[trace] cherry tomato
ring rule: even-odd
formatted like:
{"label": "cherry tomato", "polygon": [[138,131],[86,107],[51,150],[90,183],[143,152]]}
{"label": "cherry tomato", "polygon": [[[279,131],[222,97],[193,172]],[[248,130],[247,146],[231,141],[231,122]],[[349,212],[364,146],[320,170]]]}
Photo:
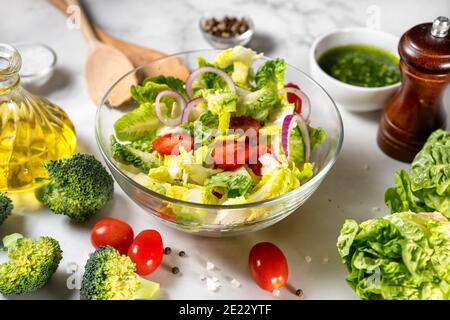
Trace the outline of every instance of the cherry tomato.
{"label": "cherry tomato", "polygon": [[128,255],[132,261],[136,264],[136,272],[140,275],[147,275],[151,273],[157,269],[161,263],[163,255],[163,244],[161,236],[159,232],[155,230],[144,230],[138,234],[132,243],[128,250]]}
{"label": "cherry tomato", "polygon": [[[289,103],[291,103],[295,104],[295,107],[294,112],[298,114],[302,113],[301,112],[302,104],[302,100],[296,95],[292,93],[287,93],[287,98]],[[297,89],[301,89],[300,88],[298,85],[291,83],[289,83],[285,85],[285,87],[289,87]]]}
{"label": "cherry tomato", "polygon": [[187,152],[193,149],[193,139],[190,135],[186,134],[173,133],[169,133],[157,138],[153,141],[152,145],[155,150],[162,155],[179,155],[179,148],[180,144]]}
{"label": "cherry tomato", "polygon": [[[261,155],[268,153],[272,153],[271,149],[269,146],[265,145],[258,145],[258,147],[256,148],[251,148],[250,146],[249,157],[249,161],[248,165],[250,169],[254,172],[255,175],[260,176],[261,176],[261,171],[262,165],[260,161],[258,160]],[[255,153],[256,151],[256,155],[255,157]],[[256,162],[255,164],[255,160],[256,158]]]}
{"label": "cherry tomato", "polygon": [[[250,136],[256,136],[261,126],[259,122],[256,120],[252,118],[244,116],[239,116],[241,117],[232,117],[230,120],[230,129],[231,129],[235,130],[240,129],[244,131],[245,135]],[[251,129],[250,131],[248,130]]]}
{"label": "cherry tomato", "polygon": [[286,282],[288,278],[288,266],[287,261],[282,251],[278,247],[271,243],[267,242],[262,242],[255,245],[251,250],[249,256],[249,267],[252,275],[257,284],[263,289],[269,291],[282,287]]}
{"label": "cherry tomato", "polygon": [[248,144],[246,143],[234,141],[225,141],[225,140],[217,144],[216,144],[212,150],[211,155],[217,167],[226,170],[232,170],[246,163],[248,159],[249,155],[249,151]]}
{"label": "cherry tomato", "polygon": [[128,224],[121,220],[113,218],[106,218],[97,222],[94,226],[91,232],[91,242],[96,249],[102,246],[110,246],[118,250],[122,254],[126,254],[128,249],[131,244],[133,240],[134,234],[132,228]]}

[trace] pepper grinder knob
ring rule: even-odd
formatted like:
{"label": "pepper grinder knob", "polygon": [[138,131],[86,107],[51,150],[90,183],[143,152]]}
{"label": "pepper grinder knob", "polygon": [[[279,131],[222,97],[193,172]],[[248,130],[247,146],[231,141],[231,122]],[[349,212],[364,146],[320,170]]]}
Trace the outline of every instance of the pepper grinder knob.
{"label": "pepper grinder knob", "polygon": [[438,16],[434,21],[432,25],[431,33],[433,37],[441,38],[446,37],[449,31],[450,27],[450,20],[449,18],[442,16]]}

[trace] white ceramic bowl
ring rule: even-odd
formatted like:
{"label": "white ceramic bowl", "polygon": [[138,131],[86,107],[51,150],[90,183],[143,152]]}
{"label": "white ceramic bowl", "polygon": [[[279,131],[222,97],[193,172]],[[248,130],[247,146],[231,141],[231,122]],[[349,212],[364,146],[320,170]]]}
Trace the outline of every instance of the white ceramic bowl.
{"label": "white ceramic bowl", "polygon": [[344,83],[328,75],[318,64],[319,57],[326,51],[335,47],[345,45],[368,45],[383,49],[398,57],[398,52],[397,50],[399,39],[398,37],[382,31],[364,28],[346,28],[329,33],[322,36],[315,40],[310,50],[309,58],[310,62],[310,71],[313,78],[326,89],[339,106],[351,111],[358,112],[366,112],[378,110],[383,108],[387,101],[399,87],[400,83],[390,85],[382,87],[370,88],[356,86]]}

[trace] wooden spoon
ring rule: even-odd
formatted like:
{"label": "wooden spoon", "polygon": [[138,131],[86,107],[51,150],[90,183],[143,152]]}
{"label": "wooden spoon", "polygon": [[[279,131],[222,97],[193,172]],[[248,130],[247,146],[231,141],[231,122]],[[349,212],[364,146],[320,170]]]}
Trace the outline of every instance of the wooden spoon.
{"label": "wooden spoon", "polygon": [[[89,49],[85,65],[85,79],[89,95],[96,105],[99,105],[103,96],[112,85],[122,76],[126,73],[134,69],[133,65],[126,55],[114,47],[107,45],[99,41],[86,16],[78,0],[68,0],[68,3],[79,7],[79,21],[81,30],[88,43]],[[137,78],[133,74],[123,79],[108,95],[108,101],[111,106],[118,107],[131,98],[129,87],[137,82]]]}
{"label": "wooden spoon", "polygon": [[[160,58],[165,56],[165,54],[159,51],[127,42],[112,36],[94,24],[91,24],[99,40],[116,48],[124,53],[134,65],[136,67],[140,66],[152,60]],[[160,74],[177,77],[183,80],[187,78],[189,71],[185,65],[178,59],[173,58],[148,65],[143,67],[143,76],[154,76]],[[65,14],[68,15],[68,6],[64,0],[50,0],[48,1]]]}

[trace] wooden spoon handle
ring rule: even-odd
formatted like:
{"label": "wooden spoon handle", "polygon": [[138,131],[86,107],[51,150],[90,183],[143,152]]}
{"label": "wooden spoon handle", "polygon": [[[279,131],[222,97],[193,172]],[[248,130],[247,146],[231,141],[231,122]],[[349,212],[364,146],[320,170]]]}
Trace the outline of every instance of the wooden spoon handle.
{"label": "wooden spoon handle", "polygon": [[67,15],[67,9],[68,7],[64,0],[48,0],[52,5],[61,11],[65,14]]}
{"label": "wooden spoon handle", "polygon": [[[67,10],[69,6],[67,4],[64,0],[49,0],[47,1],[51,4],[61,12],[66,15],[69,16],[70,14]],[[92,28],[93,28],[98,39],[105,42],[103,38],[103,36],[108,37],[110,36],[107,34],[99,27],[92,22],[90,24]]]}
{"label": "wooden spoon handle", "polygon": [[94,44],[99,42],[99,41],[93,28],[79,1],[77,0],[67,0],[68,5],[71,6],[77,6],[79,9],[79,13],[80,25],[81,31],[90,45]]}

